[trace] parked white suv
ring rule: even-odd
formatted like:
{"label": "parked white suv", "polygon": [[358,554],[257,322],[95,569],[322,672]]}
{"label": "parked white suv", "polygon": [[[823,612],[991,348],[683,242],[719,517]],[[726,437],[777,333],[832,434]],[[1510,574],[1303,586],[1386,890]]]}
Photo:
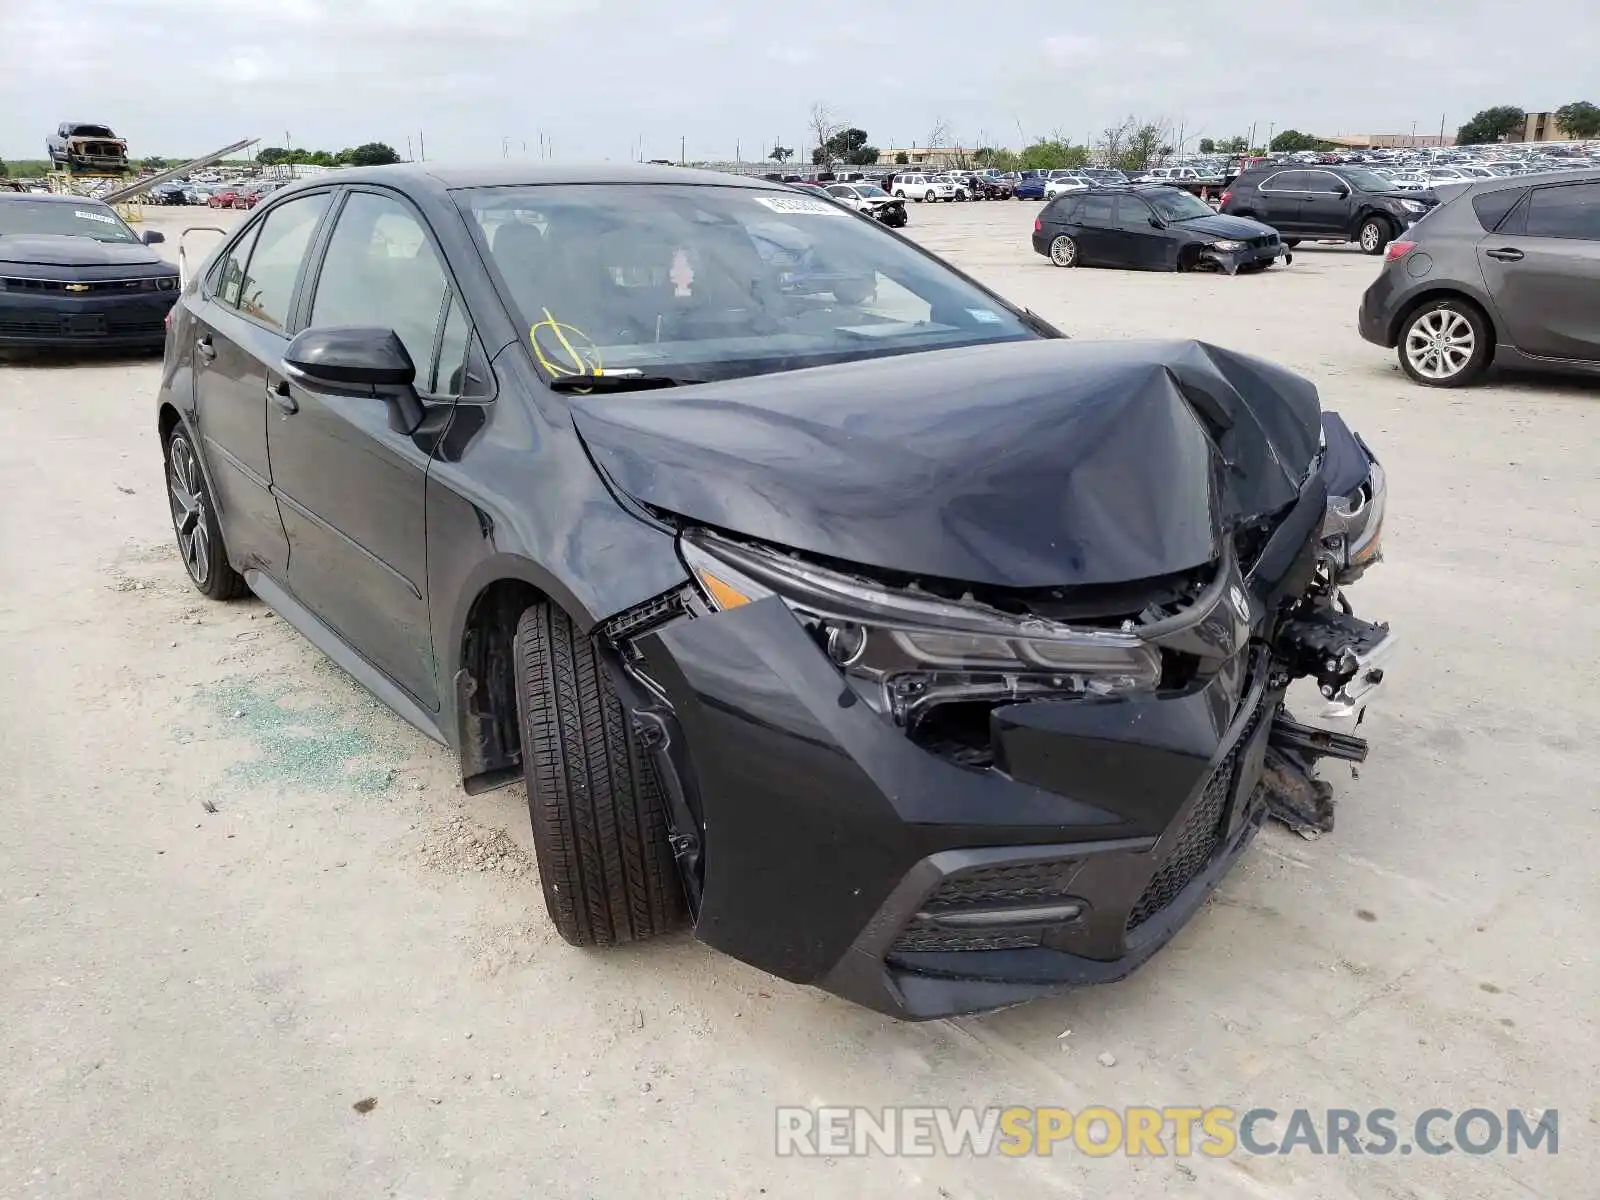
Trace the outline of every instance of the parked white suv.
{"label": "parked white suv", "polygon": [[946,180],[918,173],[898,177],[895,181],[894,196],[904,199],[913,199],[919,202],[944,200],[955,201],[956,190],[953,184]]}

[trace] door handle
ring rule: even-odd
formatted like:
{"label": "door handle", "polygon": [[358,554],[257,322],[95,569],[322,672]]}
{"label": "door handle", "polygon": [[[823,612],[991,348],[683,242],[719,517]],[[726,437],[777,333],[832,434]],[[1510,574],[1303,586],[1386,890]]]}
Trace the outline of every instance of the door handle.
{"label": "door handle", "polygon": [[195,347],[200,357],[209,362],[218,357],[210,334],[205,334],[196,339]]}
{"label": "door handle", "polygon": [[1525,256],[1523,252],[1514,248],[1499,248],[1485,251],[1487,256],[1503,262],[1513,262],[1522,260]]}
{"label": "door handle", "polygon": [[288,382],[284,380],[280,380],[273,382],[269,382],[267,389],[268,398],[277,406],[284,415],[291,415],[298,412],[298,404],[291,394]]}

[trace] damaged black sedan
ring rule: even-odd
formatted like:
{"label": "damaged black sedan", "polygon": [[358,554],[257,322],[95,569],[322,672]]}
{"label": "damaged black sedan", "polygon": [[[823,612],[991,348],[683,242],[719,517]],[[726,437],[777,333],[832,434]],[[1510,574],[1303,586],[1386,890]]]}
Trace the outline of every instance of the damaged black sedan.
{"label": "damaged black sedan", "polygon": [[1264,270],[1279,261],[1292,262],[1292,254],[1275,229],[1250,218],[1222,215],[1186,190],[1164,185],[1134,185],[1065,193],[1051,202],[1035,220],[1032,247],[1057,267],[1100,266],[1142,270],[1213,271],[1233,275]]}
{"label": "damaged black sedan", "polygon": [[183,289],[168,339],[158,417],[176,538],[194,584],[216,600],[253,591],[399,713],[458,753],[469,793],[525,778],[544,894],[558,931],[577,946],[629,942],[691,923],[698,938],[749,963],[902,1017],[975,1011],[1125,974],[1158,950],[1198,908],[1272,809],[1303,826],[1327,827],[1327,790],[1312,775],[1319,756],[1363,757],[1358,737],[1291,719],[1283,701],[1293,679],[1311,677],[1322,715],[1358,722],[1394,644],[1386,628],[1356,619],[1342,589],[1378,558],[1385,496],[1382,470],[1304,380],[1265,362],[1195,342],[1076,344],[906,241],[825,201],[760,181],[650,168],[454,171],[406,166],[352,171],[274,194]]}

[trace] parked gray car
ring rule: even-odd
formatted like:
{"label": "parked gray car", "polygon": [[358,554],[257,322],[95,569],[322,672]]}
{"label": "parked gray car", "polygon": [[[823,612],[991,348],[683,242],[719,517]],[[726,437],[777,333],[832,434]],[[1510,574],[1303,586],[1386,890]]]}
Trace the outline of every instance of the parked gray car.
{"label": "parked gray car", "polygon": [[1397,349],[1400,365],[1412,379],[1427,386],[1454,387],[1473,383],[1493,362],[1505,367],[1600,373],[1600,169],[1490,180],[1439,190],[1443,202],[1387,248],[1385,266],[1363,297],[1358,326],[1365,340]]}

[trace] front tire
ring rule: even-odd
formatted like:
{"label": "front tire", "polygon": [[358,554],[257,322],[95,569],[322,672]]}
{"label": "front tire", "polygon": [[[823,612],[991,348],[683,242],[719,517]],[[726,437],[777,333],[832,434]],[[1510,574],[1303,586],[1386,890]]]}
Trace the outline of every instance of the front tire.
{"label": "front tire", "polygon": [[1079,265],[1078,249],[1074,240],[1069,235],[1061,234],[1054,238],[1050,244],[1049,255],[1052,264],[1061,268],[1072,268]]}
{"label": "front tire", "polygon": [[1389,241],[1393,240],[1393,228],[1385,218],[1373,216],[1365,219],[1359,228],[1357,240],[1363,252],[1369,255],[1382,254]]}
{"label": "front tire", "polygon": [[681,923],[685,905],[668,834],[666,803],[654,767],[629,732],[629,720],[593,643],[558,607],[540,603],[523,612],[513,642],[522,751],[533,837],[547,910],[561,937],[574,946],[603,946],[643,940],[669,931]]}
{"label": "front tire", "polygon": [[192,583],[204,596],[217,601],[228,601],[245,595],[248,589],[243,577],[233,569],[228,560],[213,500],[193,443],[183,425],[177,424],[169,434],[165,450],[169,505],[179,552]]}
{"label": "front tire", "polygon": [[1489,326],[1475,307],[1449,297],[1425,303],[1408,317],[1399,333],[1397,352],[1401,367],[1410,378],[1424,386],[1448,388],[1469,385],[1482,375],[1487,366],[1492,348]]}

